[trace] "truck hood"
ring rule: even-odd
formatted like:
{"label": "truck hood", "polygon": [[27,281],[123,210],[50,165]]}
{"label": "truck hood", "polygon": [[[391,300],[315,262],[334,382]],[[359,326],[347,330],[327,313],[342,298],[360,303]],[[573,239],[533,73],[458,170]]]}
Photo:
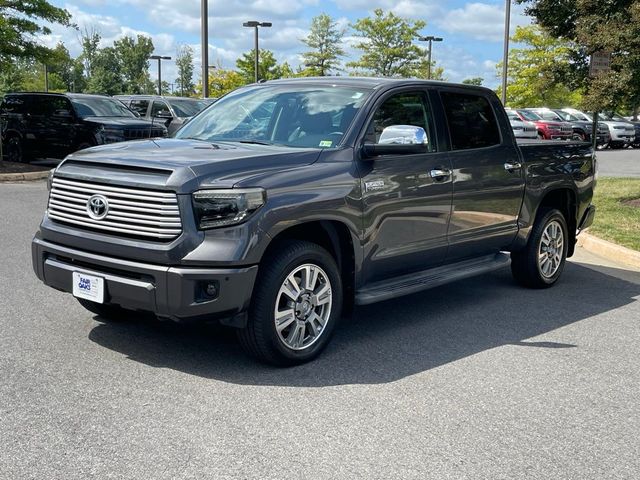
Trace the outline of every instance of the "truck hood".
{"label": "truck hood", "polygon": [[314,163],[319,157],[322,150],[263,145],[219,142],[215,143],[186,139],[153,139],[149,140],[131,141],[99,146],[77,152],[67,157],[56,170],[56,175],[101,183],[170,190],[179,193],[190,193],[200,188],[230,188],[241,180],[271,171],[280,171]]}

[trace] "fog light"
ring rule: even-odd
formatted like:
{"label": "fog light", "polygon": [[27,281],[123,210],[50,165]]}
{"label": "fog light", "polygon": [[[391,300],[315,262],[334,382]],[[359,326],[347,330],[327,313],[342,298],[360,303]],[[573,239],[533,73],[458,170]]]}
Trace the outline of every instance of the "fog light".
{"label": "fog light", "polygon": [[207,283],[205,287],[205,291],[206,295],[213,298],[217,296],[218,294],[218,288],[217,283],[213,282],[209,283]]}

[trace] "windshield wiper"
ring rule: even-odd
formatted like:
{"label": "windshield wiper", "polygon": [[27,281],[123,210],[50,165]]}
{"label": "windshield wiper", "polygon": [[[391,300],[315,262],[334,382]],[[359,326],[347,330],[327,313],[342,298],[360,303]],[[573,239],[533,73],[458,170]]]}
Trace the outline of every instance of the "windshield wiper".
{"label": "windshield wiper", "polygon": [[236,140],[240,143],[247,144],[265,145],[269,146],[273,145],[273,143],[256,140]]}

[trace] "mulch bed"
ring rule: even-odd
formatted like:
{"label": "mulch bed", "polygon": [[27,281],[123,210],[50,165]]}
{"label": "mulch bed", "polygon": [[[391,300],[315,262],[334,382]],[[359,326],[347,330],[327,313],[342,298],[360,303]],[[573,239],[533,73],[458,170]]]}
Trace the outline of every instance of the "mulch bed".
{"label": "mulch bed", "polygon": [[640,198],[636,199],[632,199],[623,201],[621,203],[626,206],[632,206],[630,207],[640,208]]}
{"label": "mulch bed", "polygon": [[33,165],[25,163],[19,163],[3,161],[0,164],[0,174],[11,173],[22,173],[44,171],[49,170],[53,167],[49,166],[45,166]]}

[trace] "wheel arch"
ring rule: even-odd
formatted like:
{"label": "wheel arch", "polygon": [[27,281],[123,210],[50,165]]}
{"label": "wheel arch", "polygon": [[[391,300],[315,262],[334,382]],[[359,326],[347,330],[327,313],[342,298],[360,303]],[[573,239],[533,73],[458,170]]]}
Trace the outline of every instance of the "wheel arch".
{"label": "wheel arch", "polygon": [[342,277],[344,292],[344,302],[343,309],[346,314],[352,312],[355,287],[356,269],[356,255],[354,235],[346,224],[337,220],[310,220],[290,226],[279,232],[272,238],[263,253],[261,260],[277,248],[280,243],[287,240],[301,240],[315,243],[329,252],[336,262]]}
{"label": "wheel arch", "polygon": [[550,190],[544,194],[539,204],[534,218],[538,219],[542,211],[549,208],[555,208],[561,211],[565,218],[567,224],[569,240],[567,257],[571,257],[575,250],[578,205],[577,204],[577,195],[575,191],[567,187],[561,187]]}

